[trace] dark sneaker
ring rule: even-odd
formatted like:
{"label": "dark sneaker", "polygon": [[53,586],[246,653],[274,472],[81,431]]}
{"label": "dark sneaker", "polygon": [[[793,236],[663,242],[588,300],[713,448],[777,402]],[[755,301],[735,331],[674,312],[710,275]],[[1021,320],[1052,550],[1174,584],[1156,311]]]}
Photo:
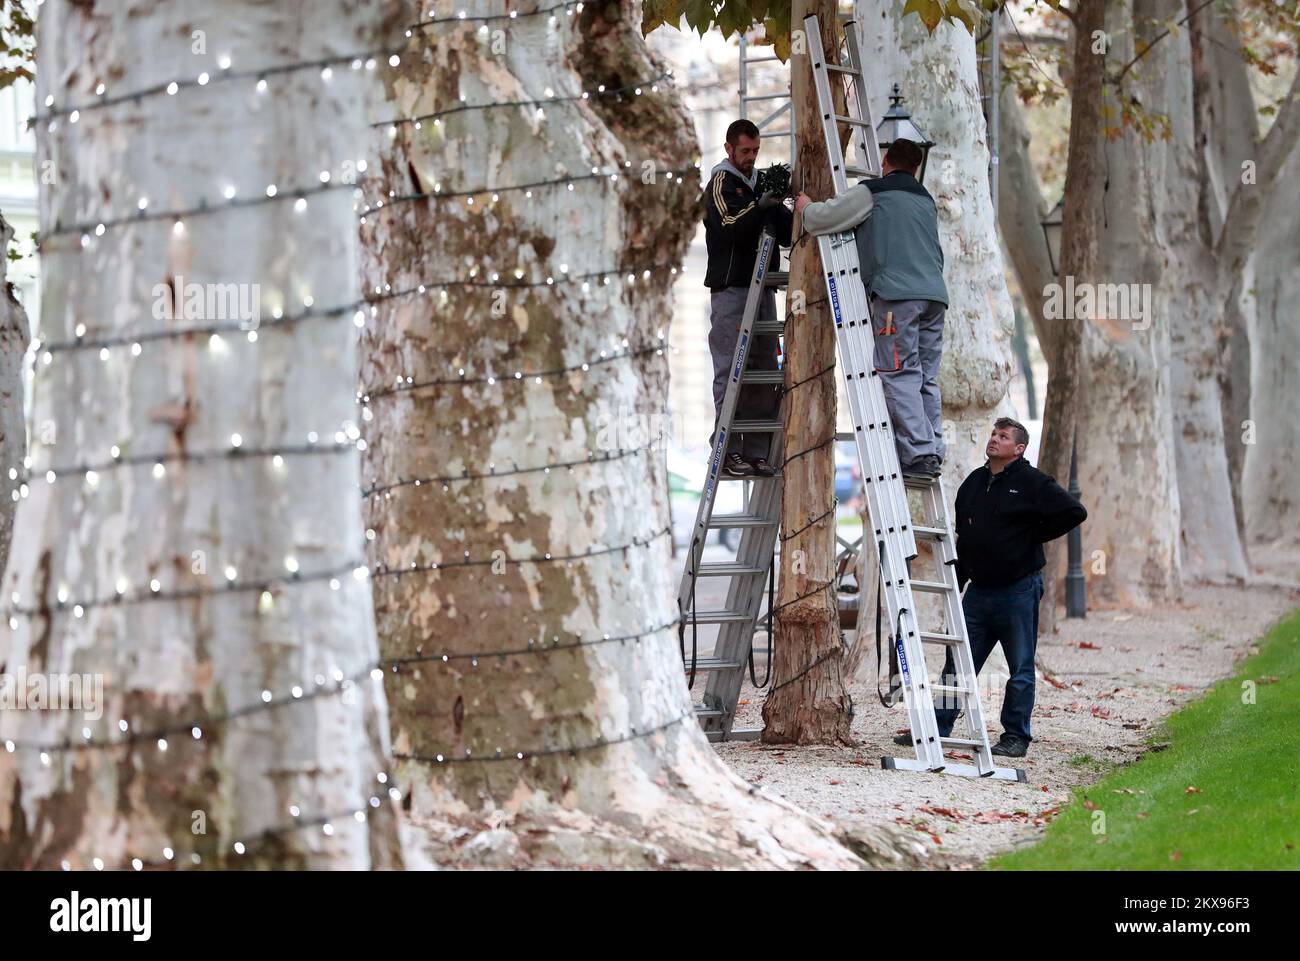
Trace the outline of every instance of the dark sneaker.
{"label": "dark sneaker", "polygon": [[765,458],[756,458],[752,463],[753,471],[756,476],[769,477],[774,476],[775,471]]}
{"label": "dark sneaker", "polygon": [[724,471],[729,475],[735,477],[742,477],[753,476],[755,472],[753,466],[748,462],[738,453],[732,453],[727,455],[724,461]]}
{"label": "dark sneaker", "polygon": [[914,747],[915,743],[910,734],[902,734],[894,736],[893,743],[900,746],[909,747]]}
{"label": "dark sneaker", "polygon": [[1026,756],[1029,741],[1022,737],[1003,733],[998,743],[991,748],[992,755],[1020,758]]}
{"label": "dark sneaker", "polygon": [[902,468],[904,476],[930,478],[938,476],[941,472],[941,461],[937,455],[924,455]]}

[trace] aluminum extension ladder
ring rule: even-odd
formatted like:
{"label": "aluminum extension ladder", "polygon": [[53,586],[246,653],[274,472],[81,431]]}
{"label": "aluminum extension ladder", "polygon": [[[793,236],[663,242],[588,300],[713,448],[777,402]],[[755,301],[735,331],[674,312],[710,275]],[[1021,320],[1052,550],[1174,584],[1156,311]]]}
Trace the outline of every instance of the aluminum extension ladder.
{"label": "aluminum extension ladder", "polygon": [[[749,364],[755,336],[780,336],[785,326],[779,315],[772,322],[757,319],[765,292],[786,287],[788,272],[767,269],[774,250],[779,250],[774,235],[765,229],[760,236],[751,282],[712,449],[678,594],[679,622],[686,669],[693,687],[696,673],[708,674],[702,702],[695,705],[696,714],[709,740],[757,739],[762,729],[733,730],[734,719],[747,665],[752,671],[753,643],[772,566],[781,513],[781,471],[777,469],[774,476],[735,478],[723,473],[723,461],[730,437],[736,432],[769,432],[772,436],[768,459],[774,466],[782,461],[784,423],[779,413],[773,420],[736,420],[735,413],[742,386],[783,384],[783,371],[751,369]],[[742,531],[734,562],[706,562],[701,559],[709,530],[734,529]],[[720,609],[697,610],[695,600],[699,578],[729,578],[726,600]],[[727,514],[713,514],[719,483],[745,482],[744,510]],[[698,657],[696,629],[700,625],[718,625],[712,656]],[[685,653],[684,632],[691,631],[691,653]],[[772,625],[768,623],[769,655]]]}
{"label": "aluminum extension ladder", "polygon": [[[956,552],[942,479],[903,477],[882,386],[873,362],[874,333],[854,233],[818,236],[819,250],[835,325],[840,367],[844,377],[867,503],[880,563],[881,589],[900,672],[916,757],[882,757],[883,767],[1024,781],[1023,770],[996,767],[990,750],[956,574]],[[878,177],[882,167],[863,74],[858,24],[844,23],[845,60],[839,64],[826,61],[817,16],[809,16],[804,21],[819,107],[836,197],[849,190],[846,175]],[[967,737],[939,737],[933,699],[937,694],[962,710]],[[931,684],[924,654],[926,645],[952,652],[957,684]],[[935,580],[912,577],[911,563],[917,556],[916,538],[933,542],[939,562]],[[934,595],[942,607],[944,626],[930,632],[920,628],[915,593]],[[847,125],[859,166],[847,166],[840,142],[840,124]],[[845,115],[836,114],[830,74],[837,73],[836,83],[847,82]],[[927,523],[914,526],[908,499],[908,489],[919,493]],[[954,763],[945,753],[948,748],[973,753],[974,764]]]}

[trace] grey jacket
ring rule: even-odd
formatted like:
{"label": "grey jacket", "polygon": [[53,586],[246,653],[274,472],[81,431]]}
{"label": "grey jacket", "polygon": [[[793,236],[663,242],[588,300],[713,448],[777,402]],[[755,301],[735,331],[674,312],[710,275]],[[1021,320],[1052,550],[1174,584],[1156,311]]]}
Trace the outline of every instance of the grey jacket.
{"label": "grey jacket", "polygon": [[803,211],[803,225],[813,235],[854,230],[867,293],[889,300],[929,300],[948,305],[948,294],[943,278],[943,253],[938,238],[937,211],[933,198],[913,176],[900,170],[881,178],[863,181],[839,197],[809,204]]}

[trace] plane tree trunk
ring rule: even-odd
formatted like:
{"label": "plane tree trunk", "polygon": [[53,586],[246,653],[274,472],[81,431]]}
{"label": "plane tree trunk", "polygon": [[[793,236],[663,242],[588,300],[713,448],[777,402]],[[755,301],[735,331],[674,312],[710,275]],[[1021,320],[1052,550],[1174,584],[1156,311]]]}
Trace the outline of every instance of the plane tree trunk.
{"label": "plane tree trunk", "polygon": [[[387,117],[408,118],[464,105],[590,94],[589,98],[550,105],[460,110],[443,118],[380,128],[380,184],[366,204],[394,195],[427,195],[367,212],[363,227],[363,284],[369,292],[413,291],[378,303],[362,334],[368,447],[365,469],[376,612],[383,654],[409,660],[387,675],[400,780],[422,848],[439,863],[458,865],[657,867],[854,867],[864,863],[833,839],[827,825],[754,791],[717,760],[693,716],[678,650],[662,451],[636,418],[661,411],[667,384],[666,358],[657,352],[671,312],[670,279],[698,222],[699,173],[669,176],[696,152],[690,120],[640,36],[640,3],[589,4],[571,17],[518,17],[499,48],[472,24],[428,28],[424,55],[406,59],[387,75]],[[591,175],[596,177],[514,191],[510,185]]]}
{"label": "plane tree trunk", "polygon": [[[803,303],[807,309],[787,310],[785,341],[786,421],[779,585],[771,687],[763,705],[763,740],[768,743],[853,743],[849,732],[853,705],[847,691],[847,649],[841,640],[834,585],[836,558],[834,495],[834,438],[836,426],[836,352],[834,327],[816,242],[807,235],[792,249],[787,304]],[[792,105],[798,137],[795,186],[817,201],[832,196],[833,185],[806,44],[796,48],[790,60]],[[819,15],[823,48],[832,57],[841,32],[835,23],[835,4],[826,0],[795,0],[791,21],[794,29],[802,30],[805,16]],[[801,219],[796,215],[795,236],[802,232]]]}
{"label": "plane tree trunk", "polygon": [[[365,110],[356,75],[340,65],[327,85],[318,66],[277,73],[265,95],[245,81],[222,82],[217,57],[230,55],[236,68],[317,60],[381,46],[393,7],[384,4],[130,0],[110,5],[48,0],[38,21],[38,102],[86,105],[102,81],[112,94],[143,90],[207,70],[213,82],[56,118],[38,137],[38,162],[52,161],[58,187],[42,190],[42,339],[51,352],[35,378],[31,492],[20,504],[4,589],[6,616],[0,670],[57,679],[83,673],[103,683],[77,710],[0,711],[0,865],[10,868],[248,867],[357,869],[402,866],[396,805],[388,796],[384,691],[369,675],[377,655],[368,584],[353,573],[363,562],[357,452],[347,433],[358,417],[352,308],[282,325],[269,323],[273,309],[301,317],[309,297],[320,312],[356,303],[356,228],[351,187],[314,192],[301,210],[293,189],[319,187],[322,169],[337,179],[355,163]],[[264,324],[252,343],[235,317],[233,332],[131,340],[215,319],[165,319],[187,284],[259,285]],[[267,198],[267,184],[279,185],[275,199],[220,211],[226,185],[245,198]],[[133,218],[144,199],[149,213],[209,207],[175,225],[170,216]],[[54,350],[74,339],[81,323],[87,344],[108,337],[112,347]],[[209,49],[196,58],[194,31],[202,29]]]}

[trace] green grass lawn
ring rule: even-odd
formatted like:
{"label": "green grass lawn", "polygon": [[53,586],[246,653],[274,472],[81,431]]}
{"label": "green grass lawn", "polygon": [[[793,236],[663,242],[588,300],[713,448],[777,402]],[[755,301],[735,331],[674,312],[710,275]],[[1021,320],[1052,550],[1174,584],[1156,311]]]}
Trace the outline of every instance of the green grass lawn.
{"label": "green grass lawn", "polygon": [[1072,803],[1051,823],[1040,843],[995,859],[989,866],[1000,869],[1300,869],[1300,612],[1295,612],[1271,631],[1235,677],[1214,686],[1206,695],[1169,718],[1152,743],[1169,745],[1111,773],[1089,789],[1077,789]]}

